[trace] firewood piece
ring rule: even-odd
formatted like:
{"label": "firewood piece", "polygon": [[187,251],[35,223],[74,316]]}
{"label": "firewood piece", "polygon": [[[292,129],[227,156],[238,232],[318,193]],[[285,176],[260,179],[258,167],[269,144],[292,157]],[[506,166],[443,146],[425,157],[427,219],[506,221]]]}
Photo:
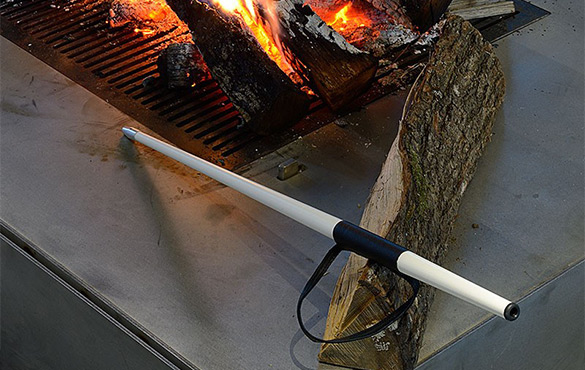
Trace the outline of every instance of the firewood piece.
{"label": "firewood piece", "polygon": [[[470,182],[484,147],[490,138],[496,112],[502,103],[505,90],[505,83],[500,64],[491,47],[473,26],[459,17],[451,15],[447,19],[441,35],[427,65],[415,82],[406,101],[398,134],[383,165],[381,173],[371,191],[360,225],[369,230],[407,247],[414,252],[436,263],[440,263],[448,247],[450,235],[463,193]],[[339,278],[331,303],[326,329],[325,338],[341,337],[361,330],[380,320],[410,293],[410,287],[388,270],[355,255],[351,255]],[[414,305],[400,321],[370,339],[343,344],[323,345],[319,357],[320,361],[360,369],[377,369],[407,370],[415,367],[426,323],[427,314],[434,296],[434,289],[423,284]]]}
{"label": "firewood piece", "polygon": [[129,25],[143,32],[152,33],[162,33],[171,32],[176,29],[177,34],[174,38],[175,42],[180,42],[185,39],[183,35],[188,29],[178,18],[164,0],[142,0],[138,1],[132,0],[111,0],[108,19],[110,27],[114,28]]}
{"label": "firewood piece", "polygon": [[111,27],[119,27],[129,23],[136,25],[149,25],[154,23],[163,21],[167,18],[174,17],[169,7],[165,4],[164,0],[144,0],[140,1],[122,0],[113,0],[110,6],[108,21]]}
{"label": "firewood piece", "polygon": [[196,0],[167,0],[168,4],[189,27],[193,38],[213,76],[250,127],[258,133],[267,134],[290,126],[299,121],[308,112],[309,100],[307,95],[294,85],[290,79],[268,56],[251,34],[237,19]]}
{"label": "firewood piece", "polygon": [[325,23],[308,5],[304,5],[302,0],[278,0],[275,5],[280,24],[281,41],[303,65],[300,73],[307,76],[311,85],[331,108],[335,110],[342,108],[370,86],[377,67],[377,59],[365,52],[361,51],[347,42],[343,37]]}
{"label": "firewood piece", "polygon": [[190,43],[175,43],[170,45],[157,57],[157,67],[162,79],[166,82],[168,88],[173,89],[190,87],[195,85],[196,83],[210,78],[210,73],[201,55],[194,44]]}
{"label": "firewood piece", "polygon": [[516,13],[515,5],[513,1],[489,0],[453,0],[448,9],[449,12],[460,16],[464,19],[468,20],[488,17]]}

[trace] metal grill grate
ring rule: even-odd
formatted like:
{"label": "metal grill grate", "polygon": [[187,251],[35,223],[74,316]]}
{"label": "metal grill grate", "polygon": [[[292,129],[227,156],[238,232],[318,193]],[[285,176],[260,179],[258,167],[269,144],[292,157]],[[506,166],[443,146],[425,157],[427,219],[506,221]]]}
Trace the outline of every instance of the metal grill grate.
{"label": "metal grill grate", "polygon": [[[231,170],[240,167],[334,120],[336,116],[318,99],[313,100],[308,116],[288,131],[267,137],[257,135],[241,125],[241,117],[214,80],[203,81],[190,90],[180,92],[159,87],[156,59],[161,49],[180,33],[176,28],[167,32],[144,36],[127,27],[111,29],[107,23],[109,0],[3,0],[0,6],[2,35],[108,102],[182,148]],[[502,27],[502,16],[477,25],[480,30],[491,32],[489,39],[494,39],[512,31],[509,26]],[[389,92],[377,85],[359,99],[358,105],[366,104]],[[402,57],[399,65],[407,65],[423,59],[422,55],[409,54]]]}

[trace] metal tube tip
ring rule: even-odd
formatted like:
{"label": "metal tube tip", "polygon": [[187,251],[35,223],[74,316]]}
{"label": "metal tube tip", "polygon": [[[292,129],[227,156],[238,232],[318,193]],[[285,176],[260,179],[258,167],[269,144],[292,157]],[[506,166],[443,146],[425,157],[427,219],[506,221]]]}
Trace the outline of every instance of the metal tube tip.
{"label": "metal tube tip", "polygon": [[520,309],[518,305],[515,303],[510,303],[506,308],[504,314],[504,318],[509,321],[513,321],[517,319],[520,313]]}
{"label": "metal tube tip", "polygon": [[122,129],[123,134],[129,139],[132,140],[134,140],[136,135],[138,131],[137,129],[125,126]]}

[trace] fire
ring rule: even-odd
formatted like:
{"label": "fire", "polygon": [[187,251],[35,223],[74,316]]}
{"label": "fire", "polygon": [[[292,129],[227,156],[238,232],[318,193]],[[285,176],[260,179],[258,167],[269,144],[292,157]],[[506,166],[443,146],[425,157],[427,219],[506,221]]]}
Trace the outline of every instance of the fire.
{"label": "fire", "polygon": [[[120,27],[129,24],[133,25],[135,33],[140,33],[144,36],[146,36],[161,32],[166,32],[175,27],[179,28],[178,34],[184,34],[188,32],[187,26],[181,21],[178,18],[168,5],[165,0],[112,0],[110,7],[108,20],[111,27]],[[190,37],[179,37],[182,39],[177,42],[189,42]]]}
{"label": "fire", "polygon": [[[273,0],[201,0],[209,3],[220,9],[227,15],[239,17],[248,28],[266,53],[279,67],[286,74],[296,83],[302,83],[300,76],[295,72],[282,51],[279,36],[279,23],[274,6]],[[164,0],[112,0],[111,7],[109,11],[109,22],[111,27],[119,27],[129,23],[135,26],[134,32],[147,36],[160,32],[165,32],[177,25],[181,34],[188,34],[188,28],[176,15]],[[191,42],[189,35],[189,40],[180,40],[184,42]],[[258,14],[260,8],[262,16]]]}
{"label": "fire", "polygon": [[367,26],[370,24],[370,20],[361,13],[357,11],[352,8],[352,3],[350,2],[335,13],[333,17],[324,18],[326,23],[337,31],[341,33],[347,29],[354,29]]}
{"label": "fire", "polygon": [[134,32],[138,33],[142,33],[143,36],[151,35],[155,33],[155,31],[151,29],[134,28]]}
{"label": "fire", "polygon": [[[282,52],[281,45],[278,35],[278,29],[279,25],[272,0],[212,0],[214,4],[227,13],[239,16],[244,22],[268,56],[278,65],[280,69],[288,75],[294,80],[296,80],[294,70]],[[263,12],[266,23],[258,16],[257,9],[259,5],[263,7]]]}
{"label": "fire", "polygon": [[335,16],[334,20],[331,25],[337,24],[340,20],[343,24],[347,24],[348,19],[347,14],[348,11],[351,7],[351,3],[349,3],[346,5],[340,10],[335,14]]}

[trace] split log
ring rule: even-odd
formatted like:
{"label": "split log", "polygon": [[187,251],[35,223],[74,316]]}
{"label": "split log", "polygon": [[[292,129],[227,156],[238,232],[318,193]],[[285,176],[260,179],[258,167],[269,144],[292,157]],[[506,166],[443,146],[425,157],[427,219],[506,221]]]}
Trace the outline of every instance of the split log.
{"label": "split log", "polygon": [[[490,44],[486,42],[475,28],[459,17],[451,15],[447,20],[428,63],[415,82],[406,101],[398,134],[371,193],[360,224],[364,228],[405,246],[414,252],[436,263],[440,264],[449,244],[449,239],[463,193],[470,182],[484,147],[490,138],[495,115],[503,100],[505,84],[500,64]],[[342,337],[361,330],[380,320],[410,293],[409,287],[388,270],[355,255],[351,255],[339,278],[331,303],[326,329],[325,338]],[[427,314],[434,296],[434,289],[423,284],[414,305],[400,321],[370,339],[342,344],[324,344],[319,355],[320,361],[360,369],[411,369],[415,366],[425,327]]]}
{"label": "split log", "polygon": [[[397,0],[305,0],[305,4],[309,5],[319,16],[329,24],[351,44],[363,51],[368,52],[377,58],[381,58],[391,53],[393,49],[400,48],[415,41],[420,35],[414,31],[410,19],[405,13],[404,9]],[[343,8],[347,9],[346,15],[348,19],[347,22],[341,21],[336,16]]]}
{"label": "split log", "polygon": [[307,112],[310,100],[268,56],[253,36],[240,22],[236,17],[227,15],[197,0],[167,0],[168,4],[189,27],[193,38],[213,76],[247,123],[254,131],[266,134],[288,127],[299,121]]}
{"label": "split log", "polygon": [[447,11],[460,16],[464,19],[468,20],[489,17],[510,14],[512,14],[516,12],[514,1],[488,0],[453,0]]}
{"label": "split log", "polygon": [[[325,23],[308,5],[304,5],[303,0],[277,0],[275,4],[278,18],[280,22],[280,39],[283,45],[294,55],[292,64],[297,68],[299,73],[307,77],[309,83],[332,109],[336,110],[341,108],[353,100],[370,86],[377,68],[377,59],[351,45],[339,34]],[[297,58],[301,65],[294,62]]]}
{"label": "split log", "polygon": [[161,77],[166,83],[167,87],[171,89],[176,89],[185,88],[193,86],[199,82],[210,78],[210,73],[201,55],[194,44],[190,43],[175,43],[167,46],[167,48],[161,53],[157,59],[157,69]]}

